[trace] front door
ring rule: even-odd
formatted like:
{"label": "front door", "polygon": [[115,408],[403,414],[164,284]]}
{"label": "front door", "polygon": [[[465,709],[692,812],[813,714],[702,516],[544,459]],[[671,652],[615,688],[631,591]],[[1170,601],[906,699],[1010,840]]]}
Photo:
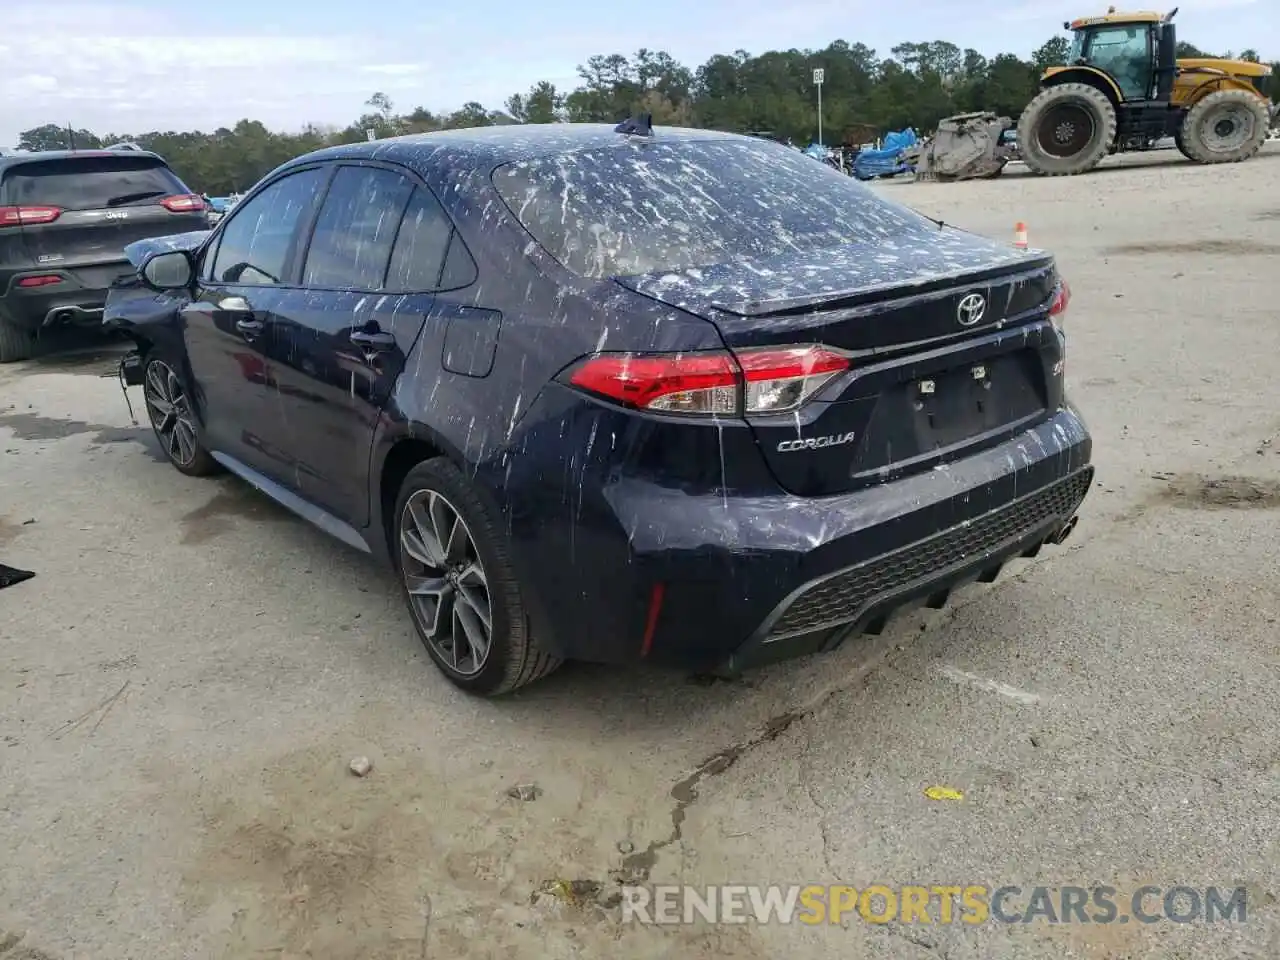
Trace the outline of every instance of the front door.
{"label": "front door", "polygon": [[295,487],[278,444],[285,432],[280,426],[273,353],[276,310],[297,259],[299,242],[310,222],[330,169],[315,167],[291,173],[262,189],[230,214],[207,251],[200,267],[201,278],[191,302],[183,310],[185,343],[195,395],[207,445],[212,451],[223,453],[279,481]]}
{"label": "front door", "polygon": [[431,311],[452,226],[429,190],[394,168],[369,164],[339,166],[319,212],[302,267],[300,288],[285,294],[276,308],[274,354],[281,359],[274,367],[282,416],[290,425],[289,442],[304,497],[355,528],[367,525],[369,514],[369,458],[377,420]]}
{"label": "front door", "polygon": [[1149,98],[1154,76],[1150,32],[1146,24],[1128,24],[1100,27],[1093,33],[1086,55],[1087,62],[1104,70],[1114,78],[1126,100],[1143,100]]}

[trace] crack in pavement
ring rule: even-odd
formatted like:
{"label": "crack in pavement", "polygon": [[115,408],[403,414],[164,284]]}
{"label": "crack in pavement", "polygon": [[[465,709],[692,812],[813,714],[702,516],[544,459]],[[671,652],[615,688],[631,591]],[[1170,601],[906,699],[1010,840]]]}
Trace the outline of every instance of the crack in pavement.
{"label": "crack in pavement", "polygon": [[[620,885],[640,884],[648,881],[660,852],[684,841],[684,826],[688,810],[699,798],[699,788],[706,780],[722,775],[755,749],[777,739],[799,722],[812,716],[834,696],[846,692],[887,660],[892,652],[904,648],[901,638],[894,640],[890,630],[878,635],[867,635],[864,639],[879,641],[857,667],[839,681],[823,689],[798,707],[773,717],[753,736],[730,745],[705,759],[689,774],[674,784],[668,794],[673,803],[670,813],[671,828],[666,836],[649,842],[644,848],[625,855],[619,868],[610,872],[611,878]],[[1006,576],[1002,584],[1023,582],[1059,558],[1088,545],[1087,541],[1066,547],[1060,554],[1028,560],[1024,568]],[[920,633],[937,633],[951,623],[970,605],[982,601],[988,591],[983,591],[971,599],[952,602],[933,623],[920,624]],[[819,827],[822,834],[824,862],[832,876],[839,876],[830,863],[830,844],[824,816],[819,817]],[[816,799],[802,761],[801,779],[811,802],[821,813],[825,809]],[[920,943],[934,950],[938,947]]]}
{"label": "crack in pavement", "polygon": [[684,840],[684,825],[688,810],[699,798],[699,788],[705,780],[722,775],[755,749],[779,738],[796,724],[819,710],[830,698],[851,688],[885,660],[897,644],[882,634],[877,644],[869,649],[867,657],[852,671],[839,681],[823,689],[797,708],[778,715],[768,720],[756,734],[719,751],[703,761],[689,774],[674,784],[668,793],[673,805],[670,812],[671,828],[667,836],[649,842],[646,847],[625,856],[619,869],[611,871],[611,876],[618,884],[639,884],[648,880],[660,852]]}
{"label": "crack in pavement", "polygon": [[818,800],[810,778],[810,767],[804,757],[813,746],[813,730],[811,725],[806,730],[806,744],[805,749],[798,761],[800,781],[811,804],[817,812],[817,823],[822,842],[822,857],[829,876],[837,879],[840,874],[834,869],[831,858],[830,838],[827,825],[827,807]]}

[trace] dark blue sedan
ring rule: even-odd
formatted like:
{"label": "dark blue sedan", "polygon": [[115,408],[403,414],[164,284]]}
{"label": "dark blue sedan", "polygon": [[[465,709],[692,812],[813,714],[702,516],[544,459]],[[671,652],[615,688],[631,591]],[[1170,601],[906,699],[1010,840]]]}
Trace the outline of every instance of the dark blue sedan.
{"label": "dark blue sedan", "polygon": [[1022,251],[943,225],[887,201],[802,153],[757,138],[650,126],[645,118],[625,125],[511,126],[446,132],[330,148],[290,161],[259,183],[212,232],[137,244],[128,251],[140,277],[113,292],[107,319],[138,342],[122,373],[143,388],[147,413],[174,466],[192,476],[228,469],[348,544],[386,559],[402,583],[412,620],[433,660],[454,683],[477,694],[502,694],[543,675],[567,658],[725,672],[832,647],[911,603],[941,604],[958,584],[994,578],[1005,562],[1066,538],[1091,482],[1091,437],[1063,391],[1065,287],[1049,254]]}

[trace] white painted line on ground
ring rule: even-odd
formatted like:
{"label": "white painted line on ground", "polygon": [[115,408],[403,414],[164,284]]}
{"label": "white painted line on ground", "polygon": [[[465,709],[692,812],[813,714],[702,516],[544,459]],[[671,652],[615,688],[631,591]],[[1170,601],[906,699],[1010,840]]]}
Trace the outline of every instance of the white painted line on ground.
{"label": "white painted line on ground", "polygon": [[956,683],[969,686],[983,691],[1000,695],[1026,705],[1038,703],[1041,699],[1040,695],[1013,687],[1007,684],[985,678],[963,671],[951,666],[941,666],[939,672]]}

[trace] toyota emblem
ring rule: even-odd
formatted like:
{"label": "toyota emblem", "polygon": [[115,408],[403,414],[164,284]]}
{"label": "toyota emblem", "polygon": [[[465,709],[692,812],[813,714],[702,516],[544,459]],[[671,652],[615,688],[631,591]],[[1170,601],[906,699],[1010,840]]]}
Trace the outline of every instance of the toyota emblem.
{"label": "toyota emblem", "polygon": [[967,327],[975,325],[983,318],[986,308],[986,299],[982,294],[972,293],[963,297],[959,302],[957,308],[957,318],[960,325]]}

